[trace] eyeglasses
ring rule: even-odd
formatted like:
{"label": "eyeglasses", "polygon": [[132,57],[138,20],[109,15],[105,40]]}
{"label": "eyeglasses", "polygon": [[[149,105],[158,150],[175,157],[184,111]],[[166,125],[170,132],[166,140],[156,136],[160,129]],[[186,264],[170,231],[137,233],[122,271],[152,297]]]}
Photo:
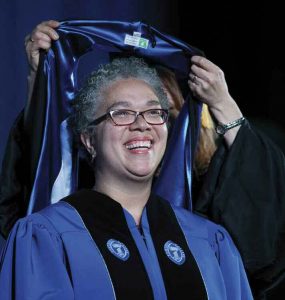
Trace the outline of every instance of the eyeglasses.
{"label": "eyeglasses", "polygon": [[108,112],[104,115],[96,119],[89,124],[89,126],[94,126],[109,118],[113,121],[115,125],[122,126],[130,125],[134,123],[137,119],[140,114],[148,124],[153,125],[161,125],[165,123],[167,121],[168,117],[168,110],[162,109],[150,109],[145,111],[139,112],[138,112],[131,110],[120,109],[118,110],[112,110]]}

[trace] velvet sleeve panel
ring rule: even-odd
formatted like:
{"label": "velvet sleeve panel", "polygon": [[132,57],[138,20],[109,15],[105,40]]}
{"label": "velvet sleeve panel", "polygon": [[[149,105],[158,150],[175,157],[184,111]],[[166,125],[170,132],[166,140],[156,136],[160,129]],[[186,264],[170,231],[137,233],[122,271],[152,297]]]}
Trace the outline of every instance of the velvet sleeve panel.
{"label": "velvet sleeve panel", "polygon": [[10,235],[5,248],[3,250],[1,260],[0,287],[0,300],[17,299],[73,299],[73,292],[71,282],[65,265],[64,252],[60,236],[55,231],[49,223],[42,216],[35,214],[32,218],[28,217],[24,219],[20,219],[15,225]]}
{"label": "velvet sleeve panel", "polygon": [[258,293],[277,283],[281,279],[285,269],[285,257],[284,253],[285,245],[284,231],[285,227],[285,164],[283,152],[260,132],[252,130],[248,123],[241,127],[235,142],[228,151],[224,145],[220,145],[212,161],[198,200],[195,205],[196,211],[207,216],[211,219],[227,228],[234,240],[240,252],[252,286]]}
{"label": "velvet sleeve panel", "polygon": [[23,146],[24,142],[23,125],[23,112],[21,112],[17,118],[10,132],[6,147],[2,165],[2,170],[0,180],[0,231],[4,238],[6,239],[11,229],[17,220],[25,215],[25,195],[26,191],[25,186],[25,176],[24,153]]}

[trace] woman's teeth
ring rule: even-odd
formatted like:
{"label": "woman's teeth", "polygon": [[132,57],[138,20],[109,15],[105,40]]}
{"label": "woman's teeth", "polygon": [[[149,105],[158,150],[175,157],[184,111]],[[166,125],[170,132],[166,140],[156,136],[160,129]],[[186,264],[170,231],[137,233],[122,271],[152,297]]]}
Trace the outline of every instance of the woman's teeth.
{"label": "woman's teeth", "polygon": [[151,141],[138,141],[134,142],[126,144],[126,148],[130,150],[140,148],[146,148],[150,149],[151,145]]}

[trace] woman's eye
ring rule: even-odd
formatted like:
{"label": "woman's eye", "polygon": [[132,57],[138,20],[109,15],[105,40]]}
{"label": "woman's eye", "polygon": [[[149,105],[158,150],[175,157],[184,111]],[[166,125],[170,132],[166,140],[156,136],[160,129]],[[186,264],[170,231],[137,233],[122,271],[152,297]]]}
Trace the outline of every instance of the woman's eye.
{"label": "woman's eye", "polygon": [[130,115],[130,112],[126,111],[117,111],[113,113],[113,116],[116,117],[122,117],[120,118],[126,117]]}
{"label": "woman's eye", "polygon": [[156,117],[161,116],[161,111],[159,110],[151,110],[148,112],[149,116]]}

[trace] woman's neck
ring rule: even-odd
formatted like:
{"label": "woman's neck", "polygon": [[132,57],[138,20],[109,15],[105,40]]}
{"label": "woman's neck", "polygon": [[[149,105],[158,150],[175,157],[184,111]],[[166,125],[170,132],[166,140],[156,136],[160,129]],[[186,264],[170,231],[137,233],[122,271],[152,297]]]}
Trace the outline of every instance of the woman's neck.
{"label": "woman's neck", "polygon": [[102,193],[107,195],[113,199],[121,204],[123,208],[127,210],[133,217],[137,225],[140,223],[142,212],[149,198],[151,191],[151,180],[141,181],[126,181],[122,182],[108,179],[109,180],[100,180],[100,176],[95,176],[96,182],[94,189],[95,190]]}

